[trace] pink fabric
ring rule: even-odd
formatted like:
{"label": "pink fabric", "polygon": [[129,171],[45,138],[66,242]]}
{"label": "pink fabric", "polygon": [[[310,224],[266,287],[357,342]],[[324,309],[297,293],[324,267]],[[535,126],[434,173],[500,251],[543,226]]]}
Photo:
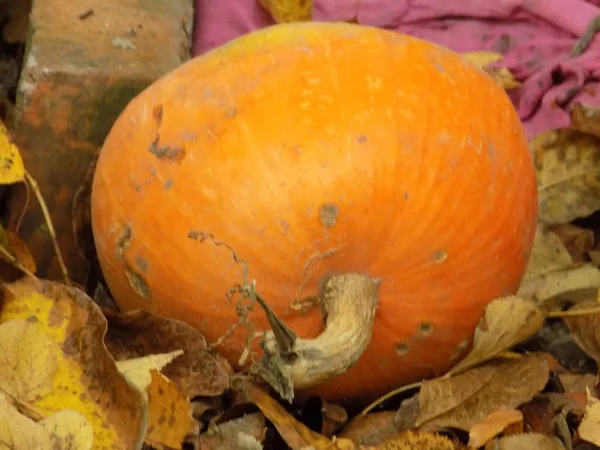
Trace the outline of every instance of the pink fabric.
{"label": "pink fabric", "polygon": [[[344,21],[355,20],[361,24],[387,28],[435,42],[459,52],[486,50],[501,52],[505,57],[503,64],[524,84],[510,94],[530,138],[547,129],[565,128],[570,125],[569,108],[576,103],[600,107],[600,95],[596,95],[600,79],[600,37],[596,38],[584,54],[575,58],[569,56],[570,51],[593,18],[600,14],[599,0],[326,0],[314,0],[313,17],[315,21]],[[254,0],[196,0],[196,21],[193,52],[197,55],[250,31],[273,23],[268,13]]]}

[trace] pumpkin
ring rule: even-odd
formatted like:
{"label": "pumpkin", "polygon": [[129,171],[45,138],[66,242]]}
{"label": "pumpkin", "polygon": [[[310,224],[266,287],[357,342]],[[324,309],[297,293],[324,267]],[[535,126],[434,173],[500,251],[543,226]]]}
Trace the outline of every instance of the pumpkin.
{"label": "pumpkin", "polygon": [[532,159],[520,121],[506,93],[488,76],[453,51],[420,39],[377,28],[345,23],[296,23],[271,26],[243,36],[192,59],[162,77],[134,98],[115,122],[101,149],[92,186],[92,225],[100,266],[116,303],[124,311],[141,309],[186,322],[201,331],[209,343],[238,369],[249,368],[266,380],[283,380],[278,388],[285,396],[317,394],[331,400],[365,402],[403,384],[442,374],[468,353],[474,330],[487,304],[496,297],[512,294],[518,289],[532,248],[537,210],[536,182]]}

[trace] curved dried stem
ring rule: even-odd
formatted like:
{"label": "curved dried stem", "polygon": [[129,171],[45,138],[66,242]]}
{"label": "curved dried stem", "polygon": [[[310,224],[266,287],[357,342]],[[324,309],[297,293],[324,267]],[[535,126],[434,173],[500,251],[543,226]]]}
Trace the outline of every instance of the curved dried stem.
{"label": "curved dried stem", "polygon": [[266,333],[263,345],[264,354],[261,360],[253,366],[251,372],[268,383],[285,399],[291,402],[294,397],[294,390],[315,386],[343,373],[350,367],[356,363],[370,342],[378,300],[377,283],[366,275],[353,273],[332,276],[325,285],[321,302],[325,324],[325,330],[314,339],[300,339],[270,311],[263,300],[256,297],[267,313],[273,330]]}

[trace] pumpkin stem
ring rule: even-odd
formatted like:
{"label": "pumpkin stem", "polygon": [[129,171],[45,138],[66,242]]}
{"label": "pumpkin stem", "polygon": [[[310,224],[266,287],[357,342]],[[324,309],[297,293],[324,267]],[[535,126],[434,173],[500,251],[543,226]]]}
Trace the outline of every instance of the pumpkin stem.
{"label": "pumpkin stem", "polygon": [[[343,373],[350,367],[356,363],[370,342],[378,300],[377,283],[371,278],[362,274],[348,273],[331,277],[325,285],[321,302],[325,324],[325,330],[314,339],[302,339],[297,337],[291,341],[287,339],[282,340],[278,324],[282,320],[270,321],[274,330],[266,333],[262,346],[264,351],[262,359],[252,367],[251,372],[268,383],[285,399],[292,402],[295,390],[315,386]],[[289,330],[286,325],[284,330]]]}

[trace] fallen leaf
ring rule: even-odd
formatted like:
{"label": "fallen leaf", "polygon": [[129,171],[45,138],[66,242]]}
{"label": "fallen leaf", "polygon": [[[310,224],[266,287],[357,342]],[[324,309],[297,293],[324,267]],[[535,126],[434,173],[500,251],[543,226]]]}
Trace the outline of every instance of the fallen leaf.
{"label": "fallen leaf", "polygon": [[578,428],[578,433],[581,439],[600,447],[600,401],[596,398],[588,393],[588,402],[585,414]]}
{"label": "fallen leaf", "polygon": [[[37,270],[36,264],[28,248],[21,238],[11,231],[5,230],[0,224],[0,245],[23,267],[34,275]],[[0,254],[0,257],[9,263],[13,263],[4,255]]]}
{"label": "fallen leaf", "polygon": [[456,374],[468,368],[475,366],[491,359],[533,335],[542,327],[545,319],[544,313],[539,309],[533,301],[527,300],[514,296],[510,296],[497,299],[488,304],[482,317],[475,331],[473,349],[447,373]]}
{"label": "fallen leaf", "polygon": [[200,436],[201,449],[214,450],[263,450],[262,441],[265,429],[265,419],[263,413],[247,414],[240,418],[235,419],[216,425],[208,430]]}
{"label": "fallen leaf", "polygon": [[551,227],[550,231],[558,237],[568,252],[573,262],[578,263],[586,261],[588,256],[589,252],[593,250],[595,241],[593,230],[584,228],[570,224],[564,224]]}
{"label": "fallen leaf", "polygon": [[169,353],[154,355],[127,360],[117,362],[117,367],[121,373],[127,376],[141,391],[145,391],[152,381],[151,372],[153,370],[161,370],[175,358],[184,353],[183,350],[177,350]]}
{"label": "fallen leaf", "polygon": [[587,389],[594,390],[599,381],[598,374],[576,374],[567,373],[563,374],[558,374],[561,383],[566,393],[586,392]]}
{"label": "fallen leaf", "polygon": [[468,446],[474,448],[478,448],[482,446],[487,442],[500,434],[510,425],[524,421],[523,420],[523,415],[520,410],[510,409],[504,410],[497,410],[489,414],[485,419],[471,427],[469,431],[469,439]]}
{"label": "fallen leaf", "polygon": [[14,407],[8,402],[4,396],[0,394],[0,450],[7,450],[44,449],[49,449],[53,448],[54,443],[49,431],[29,418],[23,415]]}
{"label": "fallen leaf", "polygon": [[554,271],[570,268],[574,262],[569,252],[560,238],[558,234],[540,224],[537,223],[531,255],[523,279],[525,281],[535,279]]}
{"label": "fallen leaf", "polygon": [[398,430],[394,422],[395,414],[393,411],[382,411],[363,415],[357,416],[350,421],[339,434],[338,437],[348,439],[352,441],[357,445],[375,446],[397,435],[402,430]]}
{"label": "fallen leaf", "polygon": [[498,450],[565,450],[565,448],[561,442],[555,437],[539,434],[528,433],[526,434],[515,435],[501,438],[497,440],[497,447],[493,447]]}
{"label": "fallen leaf", "polygon": [[539,305],[543,305],[548,308],[552,302],[559,303],[563,300],[576,301],[580,301],[590,296],[590,292],[596,292],[600,286],[600,269],[592,264],[582,264],[577,267],[551,272],[536,279],[524,281],[519,288],[517,295],[524,298],[529,298],[535,301]]}
{"label": "fallen leaf", "polygon": [[72,450],[91,450],[94,446],[94,430],[92,426],[83,415],[75,411],[69,410],[64,410],[58,412],[39,422],[48,432],[57,445],[55,447]]}
{"label": "fallen leaf", "polygon": [[554,420],[560,408],[546,395],[538,395],[524,405],[521,410],[526,430],[536,433],[547,434],[553,434],[554,430]]}
{"label": "fallen leaf", "polygon": [[183,349],[184,353],[164,368],[161,372],[180,387],[182,391],[190,398],[198,396],[219,396],[229,388],[229,372],[219,358],[208,351],[205,339],[201,333],[183,322],[172,319],[156,316],[148,312],[138,311],[122,314],[108,309],[104,310],[108,323],[108,331],[105,338],[108,349],[115,360],[119,361],[137,358],[155,354],[164,354]]}
{"label": "fallen leaf", "polygon": [[313,431],[297,420],[281,405],[262,390],[262,389],[251,383],[245,383],[242,389],[247,399],[258,406],[267,419],[271,421],[288,446],[293,450],[300,450],[311,446],[315,450],[327,450],[345,449],[349,450],[354,449],[354,444],[350,440],[341,438],[333,441],[322,435]]}
{"label": "fallen leaf", "polygon": [[294,22],[301,21],[308,21],[312,19],[313,0],[258,0],[258,3],[269,12],[271,16],[276,23]]}
{"label": "fallen leaf", "polygon": [[151,370],[151,383],[147,389],[149,410],[148,415],[148,431],[144,441],[155,448],[165,448],[180,449],[186,437],[196,431],[194,428],[195,424],[191,414],[191,405],[188,399],[179,389],[176,385],[156,370]]}
{"label": "fallen leaf", "polygon": [[[146,427],[146,403],[141,392],[136,388],[121,374],[104,346],[103,337],[106,331],[106,321],[99,308],[80,289],[67,287],[58,283],[27,277],[13,283],[2,285],[2,308],[0,314],[0,330],[8,328],[23,338],[18,340],[4,336],[2,349],[3,367],[11,369],[2,371],[2,388],[18,402],[23,404],[44,418],[64,410],[71,410],[81,414],[94,429],[94,449],[129,448],[141,448]],[[8,365],[18,353],[21,357],[17,364]]]}
{"label": "fallen leaf", "polygon": [[322,413],[322,419],[323,423],[321,433],[327,437],[330,437],[336,434],[348,422],[348,415],[345,409],[341,406],[324,401],[321,409]]}
{"label": "fallen leaf", "polygon": [[466,448],[458,442],[454,442],[445,436],[436,434],[418,431],[405,431],[397,436],[379,444],[373,447],[360,447],[359,450],[436,450],[458,450]]}
{"label": "fallen leaf", "polygon": [[503,89],[507,90],[514,89],[522,84],[516,80],[511,72],[505,67],[490,67],[490,63],[500,62],[504,59],[502,54],[488,51],[476,51],[472,52],[463,53],[462,56],[474,65],[492,77]]}
{"label": "fallen leaf", "polygon": [[570,127],[575,130],[600,137],[600,108],[583,105],[577,102],[571,109],[571,123]]}
{"label": "fallen leaf", "polygon": [[12,138],[6,126],[0,120],[0,184],[11,184],[23,181],[25,174],[24,164],[17,147],[14,143]]}
{"label": "fallen leaf", "polygon": [[566,129],[544,132],[532,139],[531,144],[536,168],[538,184],[538,217],[542,224],[553,225],[568,223],[578,218],[589,216],[600,208],[600,138],[572,130]]}
{"label": "fallen leaf", "polygon": [[[567,317],[562,318],[569,328],[576,343],[592,358],[596,361],[600,363],[600,312],[593,314],[588,314],[579,316]],[[575,305],[568,311],[575,311],[583,309],[600,308],[600,303],[596,300],[588,300]]]}
{"label": "fallen leaf", "polygon": [[424,382],[418,395],[420,413],[414,425],[429,430],[444,427],[452,427],[467,431],[477,423],[482,421],[490,414],[499,409],[513,409],[525,403],[544,388],[549,378],[549,370],[548,361],[544,354],[534,353],[517,358],[491,362],[450,378],[439,378]]}

